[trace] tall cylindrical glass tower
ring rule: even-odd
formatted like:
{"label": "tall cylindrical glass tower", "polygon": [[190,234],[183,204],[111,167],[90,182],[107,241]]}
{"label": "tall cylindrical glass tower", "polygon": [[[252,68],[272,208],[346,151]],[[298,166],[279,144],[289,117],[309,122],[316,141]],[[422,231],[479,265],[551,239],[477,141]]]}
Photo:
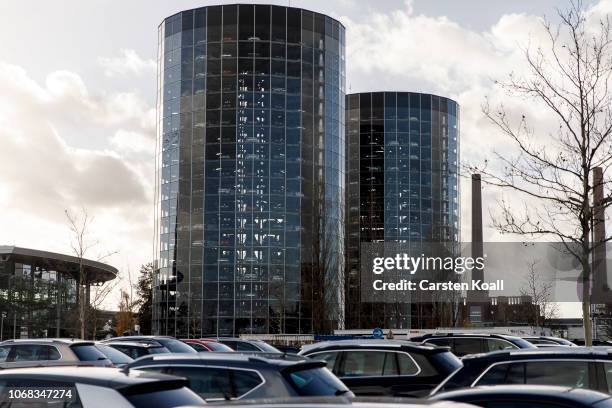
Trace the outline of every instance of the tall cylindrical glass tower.
{"label": "tall cylindrical glass tower", "polygon": [[240,4],[204,7],[181,12],[165,19],[159,27],[157,190],[153,333],[187,337],[249,333],[308,333],[344,325],[344,159],[345,38],[343,24],[325,15],[290,7]]}
{"label": "tall cylindrical glass tower", "polygon": [[453,100],[435,95],[404,92],[372,92],[351,94],[346,97],[347,146],[346,165],[347,189],[347,217],[346,230],[347,254],[346,325],[350,328],[381,327],[399,328],[426,327],[431,319],[425,306],[419,305],[387,303],[381,305],[362,302],[360,291],[360,244],[381,242],[406,244],[413,246],[428,242],[458,244],[460,228],[458,164],[459,156],[459,105]]}

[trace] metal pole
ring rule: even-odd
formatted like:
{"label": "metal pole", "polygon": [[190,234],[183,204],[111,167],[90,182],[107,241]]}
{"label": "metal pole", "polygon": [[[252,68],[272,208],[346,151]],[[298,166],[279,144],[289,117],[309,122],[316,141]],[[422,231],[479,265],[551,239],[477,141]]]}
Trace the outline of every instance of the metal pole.
{"label": "metal pole", "polygon": [[4,340],[3,339],[3,326],[5,315],[5,314],[3,311],[2,314],[0,324],[0,341]]}

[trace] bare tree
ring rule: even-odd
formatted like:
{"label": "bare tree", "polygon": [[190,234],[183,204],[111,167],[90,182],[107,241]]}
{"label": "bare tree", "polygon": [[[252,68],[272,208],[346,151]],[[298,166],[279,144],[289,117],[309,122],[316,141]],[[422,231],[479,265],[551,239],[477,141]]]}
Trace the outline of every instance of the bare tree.
{"label": "bare tree", "polygon": [[92,286],[91,295],[88,310],[88,321],[91,322],[92,327],[91,328],[92,338],[96,340],[96,334],[98,329],[98,325],[102,308],[108,297],[119,285],[122,280],[118,277],[110,281]]}
{"label": "bare tree", "polygon": [[542,275],[537,272],[537,267],[538,261],[532,261],[527,264],[528,270],[524,284],[520,291],[521,296],[527,297],[531,300],[527,318],[534,327],[543,327],[547,321],[556,317],[558,312],[558,306],[552,301],[552,297],[554,288],[554,282],[543,279]]}
{"label": "bare tree", "polygon": [[[484,168],[468,166],[469,171],[482,173],[484,182],[506,189],[523,196],[524,208],[513,208],[505,199],[500,201],[500,218],[493,218],[493,224],[500,232],[535,237],[553,237],[562,242],[568,252],[578,260],[581,268],[582,300],[585,339],[587,346],[592,343],[590,315],[590,284],[591,272],[590,257],[594,247],[590,239],[593,214],[590,199],[594,184],[590,177],[595,167],[606,169],[612,164],[612,99],[610,93],[610,77],[612,73],[610,26],[608,19],[602,20],[595,28],[587,24],[587,13],[580,0],[574,0],[566,11],[558,11],[560,22],[554,25],[545,19],[543,24],[546,34],[547,47],[527,47],[524,52],[528,74],[518,76],[510,75],[508,80],[498,83],[508,95],[543,106],[558,120],[558,126],[537,134],[531,126],[526,111],[515,115],[507,113],[503,105],[493,108],[486,102],[482,109],[486,116],[516,148],[516,155],[507,151],[494,153],[495,162],[488,161]],[[604,209],[612,202],[608,194],[601,204]],[[610,181],[603,180],[604,187]]]}
{"label": "bare tree", "polygon": [[[78,320],[79,324],[80,338],[85,339],[86,327],[86,317],[88,309],[86,286],[90,283],[84,265],[84,259],[99,242],[90,238],[90,228],[94,217],[90,217],[86,209],[82,208],[80,214],[75,214],[66,209],[65,214],[68,221],[69,228],[72,236],[71,241],[71,247],[74,254],[78,259],[79,266],[77,286],[78,306]],[[97,256],[96,260],[100,261],[117,252],[107,252],[109,253]]]}

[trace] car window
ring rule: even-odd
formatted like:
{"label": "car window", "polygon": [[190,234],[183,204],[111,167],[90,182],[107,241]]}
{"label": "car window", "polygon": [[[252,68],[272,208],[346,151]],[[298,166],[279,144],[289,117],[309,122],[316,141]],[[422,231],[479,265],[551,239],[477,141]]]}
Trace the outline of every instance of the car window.
{"label": "car window", "polygon": [[263,382],[262,378],[254,371],[238,370],[232,370],[232,380],[236,396],[238,398],[242,397],[245,394],[252,390]]}
{"label": "car window", "polygon": [[109,347],[112,347],[116,349],[130,357],[130,358],[135,359],[144,355],[146,355],[146,351],[144,349],[140,348],[133,347],[120,345],[112,345]]}
{"label": "car window", "polygon": [[180,376],[189,379],[189,388],[205,399],[222,399],[235,397],[232,391],[229,374],[229,370],[221,368],[209,367],[169,367],[166,371],[166,373]]}
{"label": "car window", "polygon": [[606,362],[605,364],[604,362],[604,369],[606,374],[606,378],[608,386],[608,393],[612,394],[612,363],[610,363]]}
{"label": "car window", "polygon": [[191,342],[189,343],[185,343],[187,344],[195,350],[199,352],[208,352],[209,350],[207,348],[200,344],[196,343],[191,343]]}
{"label": "car window", "polygon": [[386,352],[383,367],[382,376],[395,376],[399,374],[399,372],[397,360],[396,353],[392,352]]}
{"label": "car window", "polygon": [[526,384],[553,385],[565,386],[579,388],[588,388],[589,384],[588,365],[588,361],[535,361],[525,363],[525,376]]}
{"label": "car window", "polygon": [[486,339],[486,344],[487,350],[485,351],[494,351],[508,349],[517,349],[518,347],[510,342],[502,339],[490,338],[492,339]]}
{"label": "car window", "polygon": [[453,341],[453,345],[452,349],[454,354],[458,356],[464,356],[464,355],[480,353],[482,352],[482,338],[454,338]]}
{"label": "car window", "polygon": [[339,355],[339,352],[325,352],[321,353],[318,353],[310,355],[309,357],[313,358],[313,359],[325,361],[327,364],[327,368],[333,371],[335,366],[336,361]]}
{"label": "car window", "polygon": [[292,371],[285,376],[289,382],[300,396],[330,396],[341,395],[349,392],[348,388],[334,375],[327,368],[321,367],[296,371]]}
{"label": "car window", "polygon": [[237,342],[236,345],[236,351],[259,351],[261,350],[257,347],[249,343],[243,342]]}
{"label": "car window", "polygon": [[143,353],[140,355],[155,354],[159,354],[170,353],[170,350],[165,347],[148,347],[148,348],[140,350],[139,352]]}
{"label": "car window", "polygon": [[158,339],[156,338],[155,340],[162,345],[172,353],[194,353],[195,351],[188,345],[178,340],[170,338],[162,338]]}
{"label": "car window", "polygon": [[18,362],[19,361],[31,361],[54,360],[58,360],[62,357],[55,347],[46,345],[13,345],[13,352],[12,361]]}
{"label": "car window", "polygon": [[124,353],[107,345],[97,344],[96,347],[111,361],[115,364],[127,364],[134,360]]}
{"label": "car window", "polygon": [[441,346],[445,346],[450,347],[451,345],[451,339],[447,338],[433,338],[431,339],[427,339],[425,342],[425,343],[430,344]]}
{"label": "car window", "polygon": [[0,347],[0,362],[6,362],[10,351],[11,346],[2,346],[4,347]]}
{"label": "car window", "polygon": [[168,408],[180,406],[200,406],[203,404],[201,399],[192,391],[186,387],[181,388],[154,392],[150,392],[135,394],[131,394],[126,397],[135,408],[148,408],[152,407],[159,408]]}
{"label": "car window", "polygon": [[272,353],[277,353],[281,352],[280,350],[273,346],[268,344],[267,343],[262,341],[258,341],[257,344],[260,349],[265,352]]}
{"label": "car window", "polygon": [[230,352],[234,351],[233,349],[226,345],[221,343],[213,342],[208,342],[207,345],[209,347],[214,351],[219,352]]}
{"label": "car window", "polygon": [[341,372],[341,376],[349,377],[362,376],[381,376],[383,371],[386,356],[386,352],[372,351],[344,351],[344,360]]}
{"label": "car window", "polygon": [[522,363],[515,363],[513,364],[500,364],[494,366],[486,372],[478,382],[477,385],[517,384],[525,384],[524,366],[526,366]]}
{"label": "car window", "polygon": [[397,353],[399,371],[399,375],[414,375],[418,373],[419,369],[415,362],[408,354],[404,353]]}
{"label": "car window", "polygon": [[91,361],[106,360],[107,358],[95,345],[88,344],[84,345],[75,345],[71,346],[71,350],[76,354],[80,361]]}

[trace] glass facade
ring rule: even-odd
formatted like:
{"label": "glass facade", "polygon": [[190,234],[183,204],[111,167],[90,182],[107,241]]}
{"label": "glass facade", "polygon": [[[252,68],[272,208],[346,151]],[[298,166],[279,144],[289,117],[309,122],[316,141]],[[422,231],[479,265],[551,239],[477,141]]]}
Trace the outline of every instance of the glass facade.
{"label": "glass facade", "polygon": [[346,328],[383,327],[406,328],[424,326],[411,318],[418,312],[413,304],[386,304],[382,305],[362,303],[360,297],[360,244],[370,242],[389,242],[407,244],[418,249],[419,243],[428,242],[459,243],[459,183],[458,179],[459,125],[459,105],[452,100],[434,95],[402,92],[377,92],[346,95],[347,152],[346,159],[347,199],[346,245],[347,262],[346,283]]}
{"label": "glass facade", "polygon": [[166,18],[159,28],[158,79],[158,119],[156,229],[156,274],[154,284],[153,332],[181,337],[251,333],[307,333],[344,325],[344,201],[345,165],[344,120],[345,82],[344,27],[337,21],[320,14],[295,8],[265,5],[223,5],[188,10]]}

